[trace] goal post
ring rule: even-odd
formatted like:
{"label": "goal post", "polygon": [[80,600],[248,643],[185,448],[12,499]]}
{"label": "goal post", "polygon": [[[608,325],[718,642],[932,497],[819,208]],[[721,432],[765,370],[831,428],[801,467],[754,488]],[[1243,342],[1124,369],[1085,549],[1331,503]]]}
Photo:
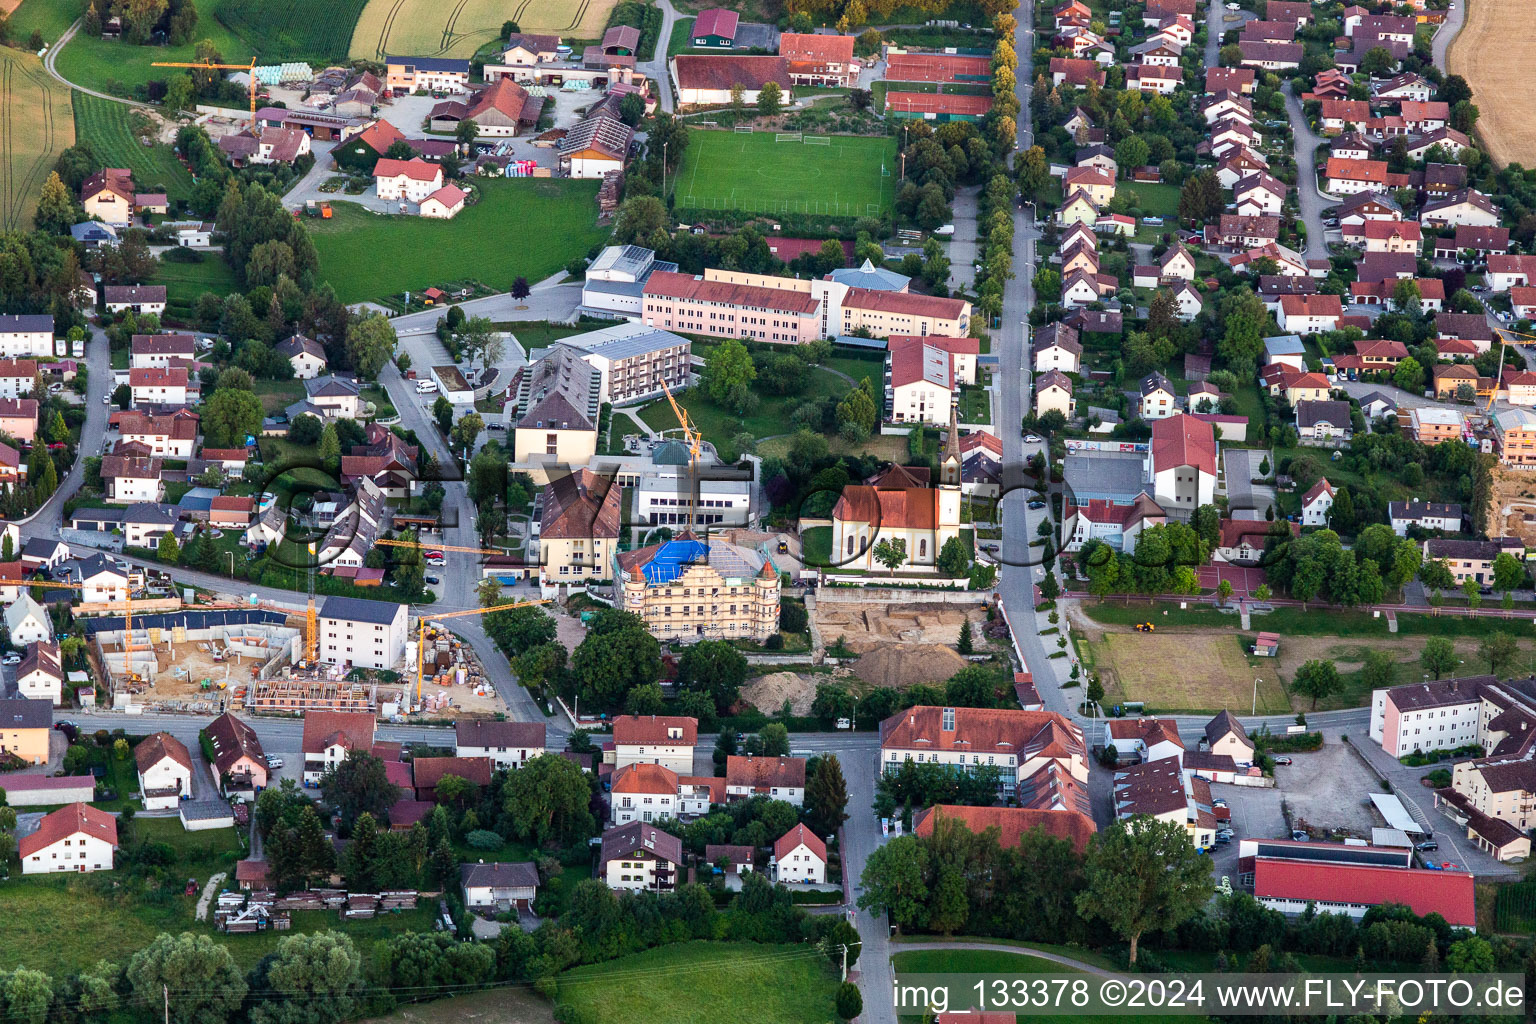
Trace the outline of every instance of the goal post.
{"label": "goal post", "polygon": [[751,134],[754,130],[752,126],[734,126],[733,131],[738,134]]}
{"label": "goal post", "polygon": [[798,142],[802,141],[803,134],[798,131],[793,133],[776,133],[775,138],[775,142]]}
{"label": "goal post", "polygon": [[830,146],[831,142],[830,137],[803,136],[802,140],[803,144],[807,145]]}

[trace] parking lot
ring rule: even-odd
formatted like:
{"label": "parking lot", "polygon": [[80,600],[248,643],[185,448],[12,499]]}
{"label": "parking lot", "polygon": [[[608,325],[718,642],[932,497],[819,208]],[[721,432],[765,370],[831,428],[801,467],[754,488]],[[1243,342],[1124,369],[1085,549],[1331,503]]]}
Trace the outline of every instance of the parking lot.
{"label": "parking lot", "polygon": [[1328,742],[1317,752],[1290,755],[1295,763],[1290,766],[1280,766],[1274,769],[1280,792],[1285,798],[1297,827],[1307,827],[1319,839],[1325,831],[1342,830],[1356,837],[1369,839],[1371,828],[1381,824],[1370,804],[1369,794],[1381,791],[1380,782],[1354,751],[1341,742]]}

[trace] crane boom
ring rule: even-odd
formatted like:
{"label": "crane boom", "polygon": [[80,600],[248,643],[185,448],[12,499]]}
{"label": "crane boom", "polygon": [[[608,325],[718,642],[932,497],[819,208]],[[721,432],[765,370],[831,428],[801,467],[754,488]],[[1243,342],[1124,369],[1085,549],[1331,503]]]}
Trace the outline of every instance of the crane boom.
{"label": "crane boom", "polygon": [[701,440],[686,411],[677,402],[663,376],[661,381],[665,395],[683,431],[690,457],[689,482],[689,490],[687,508],[687,533],[693,534],[695,526],[695,497],[697,490],[697,462],[701,449]]}
{"label": "crane boom", "polygon": [[211,70],[246,70],[250,76],[249,94],[251,126],[254,131],[256,124],[256,107],[257,81],[254,72],[257,58],[253,55],[250,64],[233,64],[205,62],[153,62],[151,66]]}
{"label": "crane boom", "polygon": [[1478,397],[1486,396],[1488,400],[1484,413],[1491,412],[1501,386],[1503,369],[1504,349],[1506,345],[1523,346],[1536,345],[1536,335],[1522,333],[1500,327],[1495,327],[1500,343],[1500,353],[1497,365],[1497,375],[1487,389],[1477,388]]}
{"label": "crane boom", "polygon": [[420,708],[423,677],[424,653],[426,626],[428,622],[458,617],[487,614],[493,612],[550,603],[548,599],[533,599],[507,603],[481,608],[424,615],[419,619],[418,632],[418,645],[416,706]]}

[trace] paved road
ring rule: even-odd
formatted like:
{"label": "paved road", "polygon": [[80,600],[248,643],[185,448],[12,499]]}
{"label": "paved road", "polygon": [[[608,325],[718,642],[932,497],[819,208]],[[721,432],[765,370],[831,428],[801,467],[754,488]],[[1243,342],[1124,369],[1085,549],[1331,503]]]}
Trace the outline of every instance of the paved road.
{"label": "paved road", "polygon": [[1322,259],[1327,257],[1323,211],[1331,206],[1336,205],[1336,201],[1327,199],[1318,192],[1315,168],[1315,149],[1325,141],[1315,134],[1307,123],[1299,100],[1287,88],[1285,92],[1287,113],[1293,134],[1293,142],[1297,167],[1297,186],[1301,218],[1307,230],[1307,244],[1302,255],[1307,258]]}
{"label": "paved road", "polygon": [[[467,317],[484,316],[496,322],[521,321],[570,321],[574,319],[581,295],[580,283],[560,284],[565,276],[563,271],[532,286],[530,296],[517,300],[509,293],[502,293],[457,303]],[[442,309],[429,309],[419,312],[392,317],[391,322],[398,334],[431,332],[446,311]]]}
{"label": "paved road", "polygon": [[668,57],[667,50],[674,24],[680,15],[668,0],[658,0],[658,6],[662,9],[663,19],[655,53],[652,61],[638,64],[636,69],[648,76],[654,82],[658,103],[658,110],[673,112],[675,105],[667,63]]}
{"label": "paved road", "polygon": [[948,255],[951,261],[950,286],[956,288],[973,289],[976,276],[975,262],[979,255],[980,244],[977,234],[978,203],[981,186],[977,185],[957,190],[953,207],[954,234],[948,246]]}
{"label": "paved road", "polygon": [[1438,29],[1433,39],[1432,46],[1433,60],[1435,65],[1443,70],[1447,69],[1446,58],[1449,47],[1459,33],[1464,24],[1468,0],[1458,0],[1454,10],[1448,10],[1446,20]]}
{"label": "paved road", "polygon": [[336,147],[334,142],[312,141],[311,145],[315,160],[310,170],[290,187],[283,197],[283,205],[289,209],[301,209],[307,200],[326,201],[352,201],[361,197],[348,196],[344,193],[324,193],[319,190],[321,183],[338,173],[331,160],[331,152]]}
{"label": "paved road", "polygon": [[100,401],[100,396],[111,392],[106,383],[112,379],[109,344],[105,333],[92,326],[86,349],[88,381],[85,403],[86,418],[74,464],[55,492],[34,515],[20,524],[23,538],[38,537],[57,538],[62,525],[64,505],[83,483],[85,458],[99,454],[106,431],[109,408]]}

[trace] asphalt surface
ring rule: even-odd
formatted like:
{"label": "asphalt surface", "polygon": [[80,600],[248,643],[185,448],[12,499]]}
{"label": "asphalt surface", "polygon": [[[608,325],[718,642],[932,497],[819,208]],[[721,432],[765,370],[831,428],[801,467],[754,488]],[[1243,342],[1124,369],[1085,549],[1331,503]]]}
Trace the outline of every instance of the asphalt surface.
{"label": "asphalt surface", "polygon": [[1328,257],[1323,219],[1324,210],[1337,204],[1336,200],[1328,199],[1319,192],[1316,171],[1315,149],[1325,141],[1313,132],[1307,123],[1299,99],[1286,88],[1285,93],[1287,114],[1293,134],[1294,153],[1297,166],[1297,187],[1300,213],[1307,232],[1307,244],[1302,254],[1305,258],[1323,259]]}

